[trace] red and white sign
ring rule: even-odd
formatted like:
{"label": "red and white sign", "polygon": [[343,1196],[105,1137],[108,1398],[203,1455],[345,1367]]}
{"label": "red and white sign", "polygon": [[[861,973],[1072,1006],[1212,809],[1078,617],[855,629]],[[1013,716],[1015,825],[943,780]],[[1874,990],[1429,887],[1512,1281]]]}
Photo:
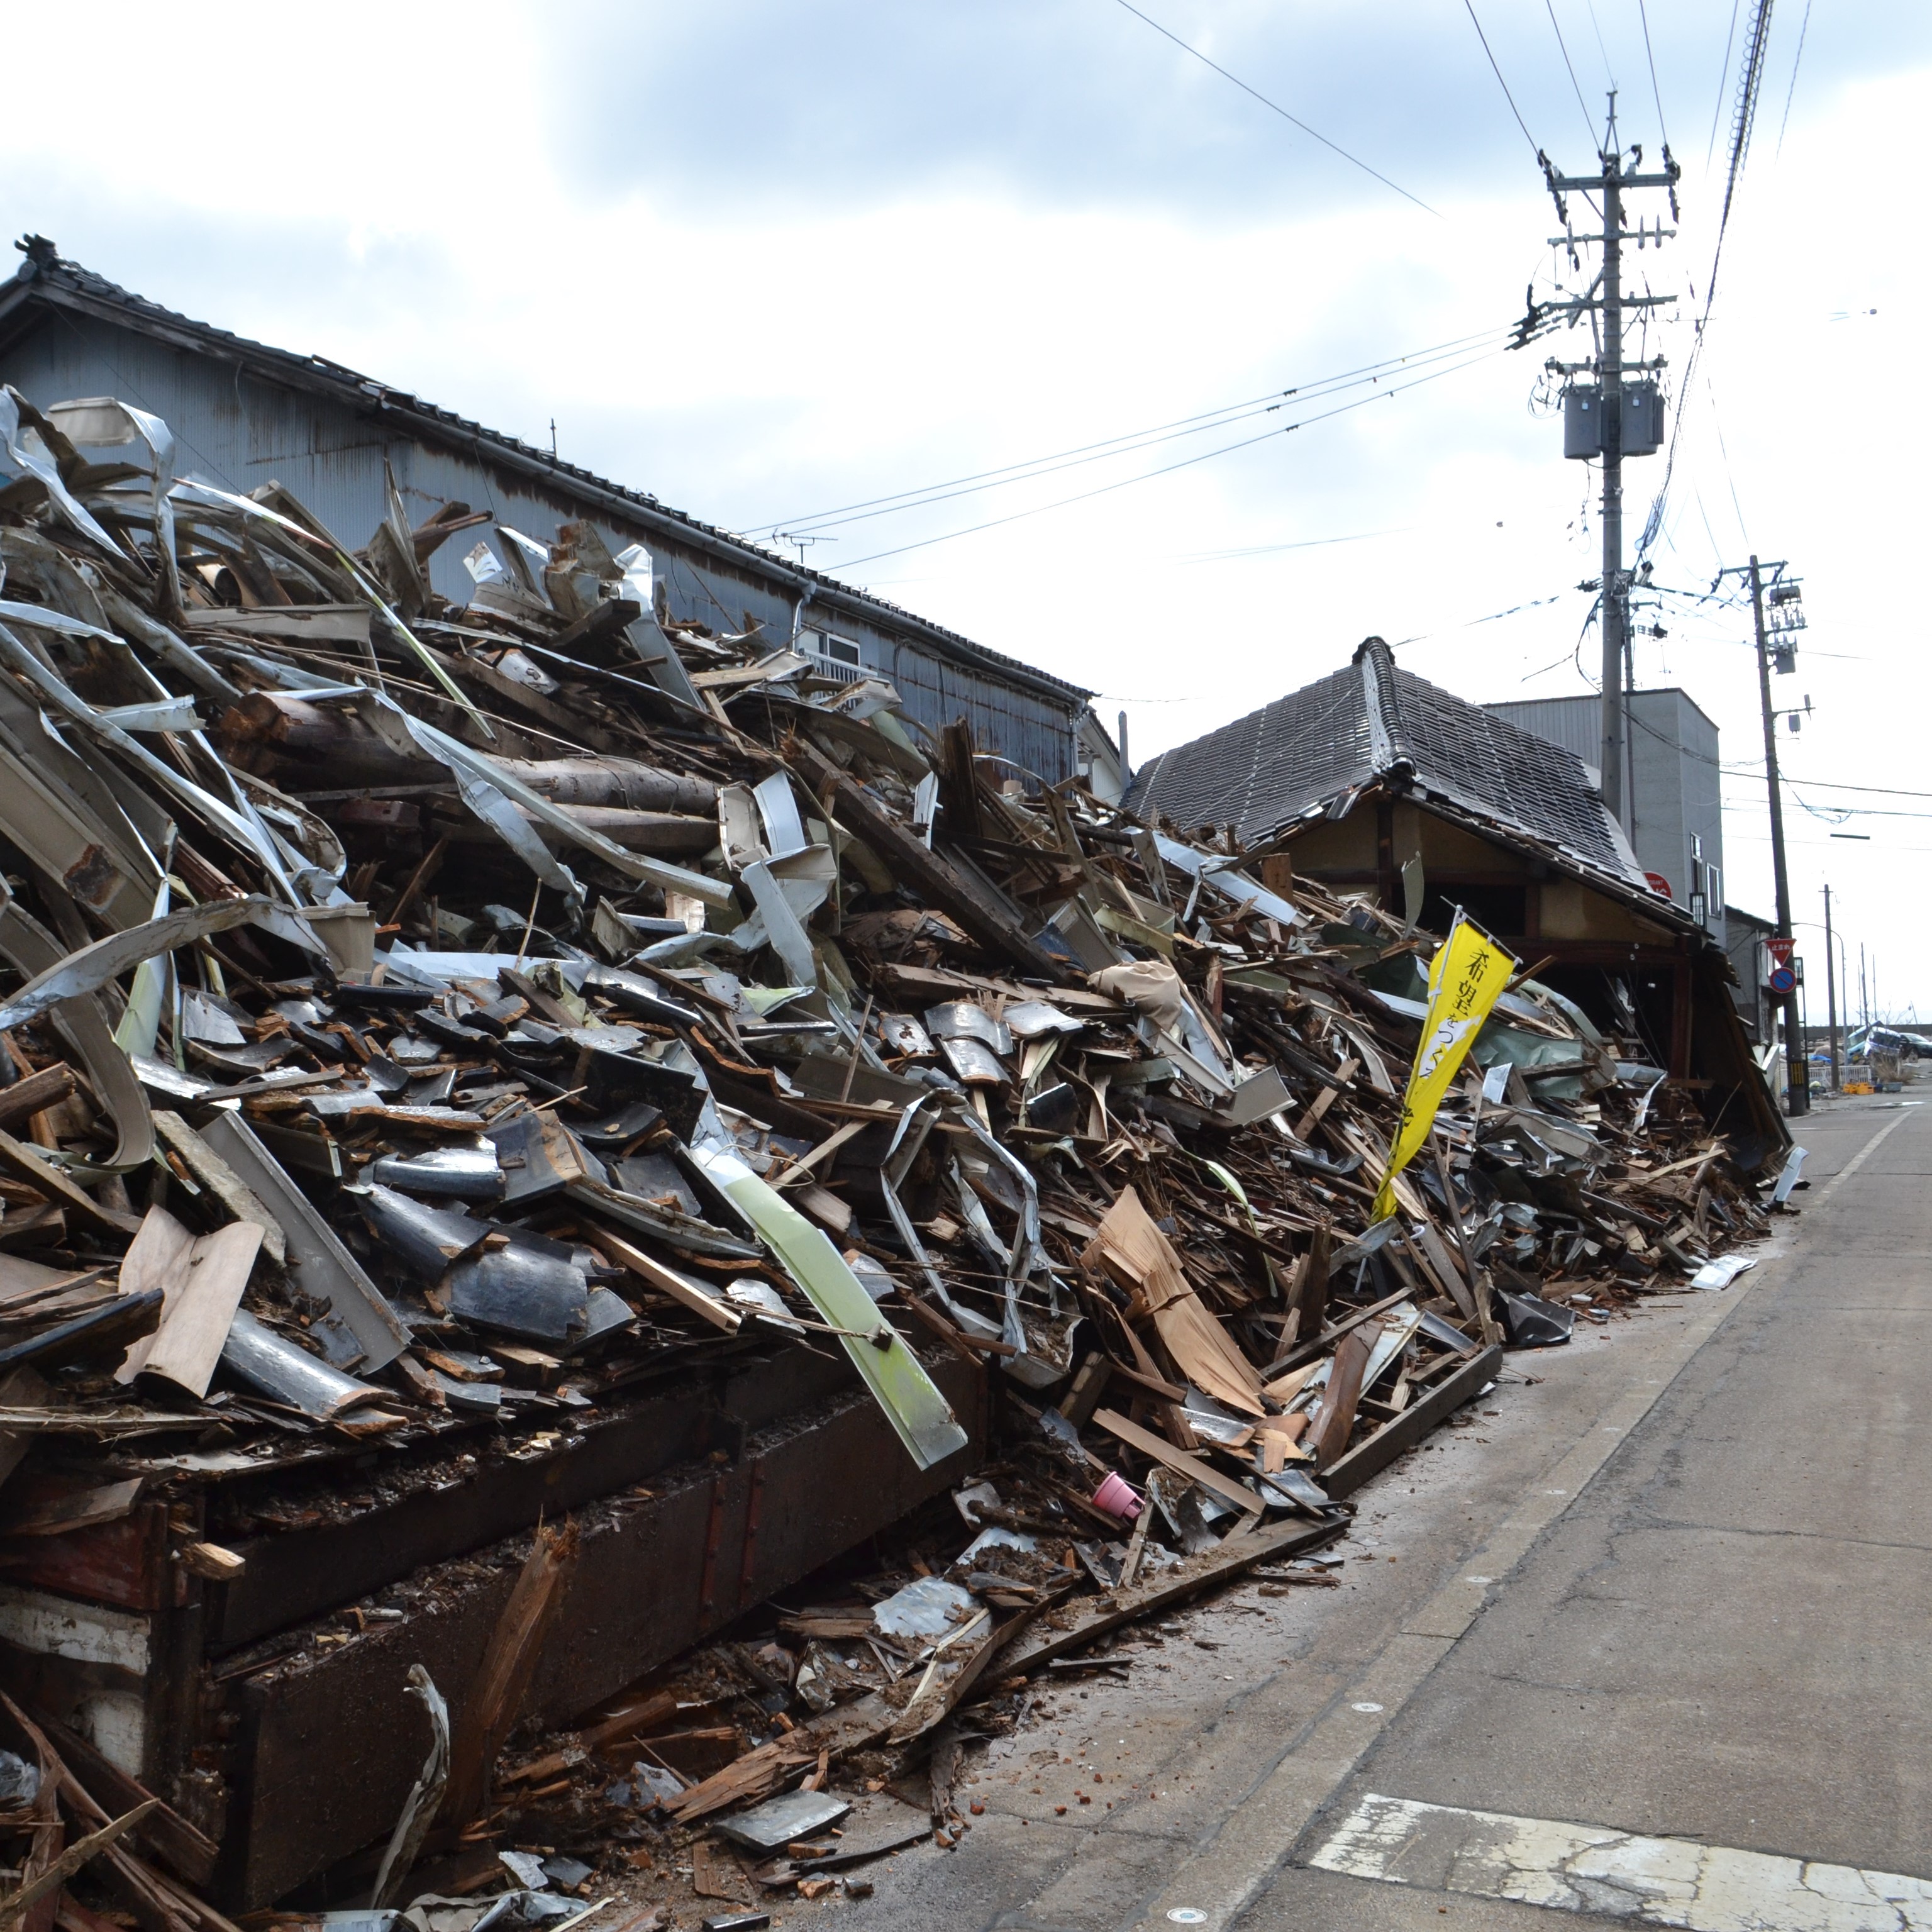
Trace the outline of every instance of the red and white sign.
{"label": "red and white sign", "polygon": [[1768,936],[1762,942],[1774,965],[1783,966],[1789,964],[1795,946],[1795,938],[1791,937]]}
{"label": "red and white sign", "polygon": [[1673,896],[1668,879],[1664,874],[1654,872],[1646,871],[1645,876],[1649,888],[1655,893],[1667,899],[1672,899]]}

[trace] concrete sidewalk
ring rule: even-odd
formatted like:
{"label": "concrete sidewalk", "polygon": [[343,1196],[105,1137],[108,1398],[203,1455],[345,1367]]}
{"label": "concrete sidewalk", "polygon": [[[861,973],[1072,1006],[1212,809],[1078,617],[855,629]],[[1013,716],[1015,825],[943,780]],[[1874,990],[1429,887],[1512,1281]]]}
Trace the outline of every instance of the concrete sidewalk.
{"label": "concrete sidewalk", "polygon": [[1534,1907],[1309,1867],[1366,1792],[1534,1820],[1556,1820],[1932,1874],[1924,1731],[1931,1702],[1916,1625],[1930,1537],[1912,1346],[1924,1319],[1932,1132],[1920,1109],[1844,1102],[1803,1124],[1810,1156],[1799,1214],[1730,1294],[1675,1297],[1556,1352],[1517,1357],[1466,1426],[1403,1460],[1364,1492],[1343,1588],[1263,1600],[1251,1585],[1134,1644],[1131,1682],[1048,1690],[1035,1723],[992,1748],[964,1796],[985,1807],[957,1851],[922,1848],[877,1870],[878,1896],[838,1914],[844,1924],[1094,1929],[1179,1923],[1266,1928],[1492,1925],[1543,1916]]}

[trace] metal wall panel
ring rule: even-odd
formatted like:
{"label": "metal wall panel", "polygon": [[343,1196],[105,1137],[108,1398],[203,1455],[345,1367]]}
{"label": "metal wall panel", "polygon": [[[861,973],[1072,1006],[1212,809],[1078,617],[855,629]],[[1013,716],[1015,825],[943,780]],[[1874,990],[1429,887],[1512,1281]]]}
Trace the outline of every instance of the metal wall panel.
{"label": "metal wall panel", "polygon": [[1600,707],[1594,695],[1490,704],[1483,708],[1520,728],[1570,750],[1596,771],[1601,756]]}
{"label": "metal wall panel", "polygon": [[[1719,794],[1719,729],[1682,689],[1669,688],[1633,692],[1629,750],[1635,818],[1631,844],[1640,866],[1666,878],[1678,904],[1687,905],[1696,883],[1693,878],[1693,836],[1700,841],[1703,864],[1718,868],[1720,884],[1706,914],[1708,928],[1724,943],[1722,811]],[[1601,712],[1598,699],[1592,695],[1493,704],[1484,708],[1526,731],[1569,748],[1594,769],[1600,754]]]}
{"label": "metal wall panel", "polygon": [[[12,345],[0,373],[38,404],[91,394],[115,394],[162,417],[176,433],[179,470],[242,493],[272,480],[285,485],[350,548],[364,544],[383,515],[386,458],[412,519],[420,521],[446,502],[460,500],[541,542],[550,542],[561,524],[589,516],[617,549],[636,541],[647,544],[674,614],[732,632],[760,624],[776,644],[793,636],[797,607],[792,584],[680,546],[600,503],[590,508],[562,482],[553,491],[494,458],[486,440],[467,453],[422,439],[408,422],[281,386],[214,357],[172,346],[106,322],[62,312]],[[1058,699],[946,657],[932,646],[842,610],[832,614],[807,604],[807,618],[859,642],[864,664],[892,680],[911,718],[932,730],[967,716],[981,747],[1054,783],[1074,772],[1078,700]],[[445,544],[431,562],[433,587],[452,601],[466,602],[472,588],[462,558],[477,538],[467,532]]]}

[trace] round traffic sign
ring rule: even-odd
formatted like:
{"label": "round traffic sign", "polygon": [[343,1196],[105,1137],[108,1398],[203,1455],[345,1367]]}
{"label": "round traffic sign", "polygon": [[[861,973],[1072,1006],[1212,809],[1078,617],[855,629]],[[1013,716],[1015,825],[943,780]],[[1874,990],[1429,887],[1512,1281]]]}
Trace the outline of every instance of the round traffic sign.
{"label": "round traffic sign", "polygon": [[1772,992],[1780,994],[1786,994],[1794,990],[1797,983],[1794,970],[1788,966],[1780,966],[1774,969],[1768,976],[1768,984]]}

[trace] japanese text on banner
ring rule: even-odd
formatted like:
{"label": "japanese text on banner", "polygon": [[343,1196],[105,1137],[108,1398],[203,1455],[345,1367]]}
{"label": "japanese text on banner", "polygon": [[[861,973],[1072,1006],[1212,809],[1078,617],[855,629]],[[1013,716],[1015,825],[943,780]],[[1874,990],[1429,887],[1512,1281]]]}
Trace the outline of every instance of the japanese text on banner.
{"label": "japanese text on banner", "polygon": [[1459,914],[1430,967],[1429,1001],[1423,1032],[1405,1092],[1401,1117],[1388,1168],[1372,1209],[1372,1220],[1379,1221],[1396,1212],[1394,1181],[1426,1139],[1442,1099],[1517,963]]}

